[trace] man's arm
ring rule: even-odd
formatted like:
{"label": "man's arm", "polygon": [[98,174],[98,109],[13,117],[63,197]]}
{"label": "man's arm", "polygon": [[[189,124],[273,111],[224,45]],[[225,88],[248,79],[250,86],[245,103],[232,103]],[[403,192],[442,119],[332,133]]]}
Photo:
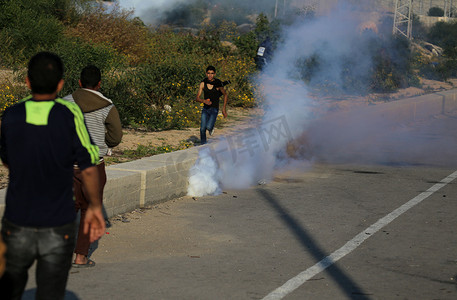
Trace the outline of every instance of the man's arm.
{"label": "man's arm", "polygon": [[8,168],[7,151],[6,143],[5,138],[5,131],[4,133],[5,127],[5,123],[4,121],[6,117],[7,111],[5,111],[3,116],[2,118],[2,122],[0,122],[0,158],[3,164],[6,168]]}
{"label": "man's arm", "polygon": [[81,171],[83,183],[89,197],[89,204],[84,221],[84,234],[90,233],[90,241],[91,243],[101,238],[105,234],[106,224],[102,212],[102,206],[99,191],[99,180],[98,171],[95,166],[91,166]]}
{"label": "man's arm", "polygon": [[5,270],[6,264],[5,254],[6,252],[6,246],[2,239],[1,235],[0,237],[0,278],[1,278]]}
{"label": "man's arm", "polygon": [[122,127],[118,111],[115,106],[113,106],[108,114],[106,119],[105,120],[105,126],[106,130],[105,137],[105,142],[107,146],[111,148],[117,146],[121,142],[123,134],[122,129]]}
{"label": "man's arm", "polygon": [[213,103],[209,100],[211,99],[202,99],[200,98],[204,87],[204,82],[201,82],[199,88],[196,99],[197,102],[203,103],[207,105],[211,105]]}
{"label": "man's arm", "polygon": [[219,91],[222,93],[224,97],[224,101],[222,111],[222,113],[225,119],[227,116],[226,108],[228,100],[228,95],[224,88],[220,86]]}

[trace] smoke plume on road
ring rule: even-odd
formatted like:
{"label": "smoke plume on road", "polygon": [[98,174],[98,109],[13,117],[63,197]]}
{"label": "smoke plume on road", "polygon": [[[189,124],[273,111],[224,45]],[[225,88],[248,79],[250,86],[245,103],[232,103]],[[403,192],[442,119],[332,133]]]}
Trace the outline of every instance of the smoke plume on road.
{"label": "smoke plume on road", "polygon": [[[357,44],[358,65],[353,66],[353,71],[364,75],[371,66],[371,56],[362,49],[365,43],[358,27],[362,21],[353,10],[341,6],[328,15],[294,24],[283,33],[284,41],[275,52],[272,60],[258,77],[258,83],[262,88],[264,115],[254,127],[231,136],[222,137],[216,142],[205,146],[205,151],[217,163],[210,166],[218,168],[217,171],[204,167],[209,166],[201,163],[206,158],[201,155],[199,161],[202,166],[199,171],[208,174],[219,174],[215,178],[219,183],[220,188],[242,189],[271,179],[274,169],[284,163],[286,147],[289,142],[300,137],[312,119],[319,104],[309,96],[308,84],[327,81],[339,84],[345,71],[344,57],[355,55],[354,51]],[[303,63],[317,54],[319,58],[319,68],[314,70],[311,77],[305,82],[303,74]],[[194,193],[197,189],[194,185],[207,185],[204,181],[194,180],[200,176],[199,172],[191,172],[190,179],[189,195],[200,196],[212,193]]]}

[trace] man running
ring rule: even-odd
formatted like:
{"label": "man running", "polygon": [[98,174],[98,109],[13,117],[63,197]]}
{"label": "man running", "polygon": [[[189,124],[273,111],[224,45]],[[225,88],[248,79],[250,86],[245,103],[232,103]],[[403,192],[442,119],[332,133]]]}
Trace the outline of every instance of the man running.
{"label": "man running", "polygon": [[[200,132],[201,140],[202,145],[207,143],[206,131],[208,130],[210,135],[213,135],[215,123],[218,115],[219,109],[219,100],[220,96],[224,95],[224,101],[222,111],[224,118],[228,117],[227,116],[226,108],[228,99],[228,95],[224,88],[222,83],[220,79],[215,78],[216,73],[216,69],[212,66],[208,66],[206,70],[206,77],[200,84],[196,99],[196,101],[205,104],[202,110]],[[204,99],[200,98],[203,91]]]}

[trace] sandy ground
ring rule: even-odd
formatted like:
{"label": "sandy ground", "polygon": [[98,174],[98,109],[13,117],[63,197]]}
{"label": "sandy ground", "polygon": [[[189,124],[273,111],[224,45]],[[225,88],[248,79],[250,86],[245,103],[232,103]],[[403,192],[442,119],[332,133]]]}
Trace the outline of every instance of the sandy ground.
{"label": "sandy ground", "polygon": [[[122,157],[123,151],[130,149],[135,150],[140,145],[155,147],[165,145],[175,147],[179,146],[182,141],[192,144],[199,144],[199,128],[190,128],[182,130],[173,130],[153,132],[140,131],[126,128],[124,132],[123,140],[119,146],[113,149],[113,159],[106,160],[108,165],[126,161],[129,160]],[[430,80],[422,80],[422,88],[412,87],[400,90],[398,92],[387,94],[372,94],[365,96],[344,96],[340,98],[332,97],[325,98],[319,97],[316,101],[325,102],[325,109],[334,111],[343,110],[347,110],[359,106],[365,106],[369,104],[377,104],[404,98],[451,89],[457,86],[457,79],[452,79],[448,82],[442,82]],[[228,111],[229,117],[216,124],[216,129],[214,134],[214,138],[227,134],[235,130],[245,127],[253,126],[250,121],[253,117],[258,117],[262,115],[262,110],[258,108],[251,109],[229,108]],[[7,171],[4,166],[0,166],[0,188],[6,187],[8,180]],[[5,77],[0,76],[0,80]]]}
{"label": "sandy ground", "polygon": [[[179,145],[182,140],[194,144],[199,144],[200,136],[199,128],[189,128],[181,130],[172,130],[152,132],[140,131],[129,129],[123,129],[124,135],[121,144],[113,150],[116,152],[128,149],[135,149],[139,144],[155,146],[170,145],[175,147]],[[216,128],[214,133],[214,137],[222,134],[226,134],[236,127],[247,122],[251,116],[258,116],[262,114],[261,109],[252,109],[230,108],[228,110],[229,116],[221,121],[216,121]],[[212,139],[211,138],[208,134],[208,139]]]}

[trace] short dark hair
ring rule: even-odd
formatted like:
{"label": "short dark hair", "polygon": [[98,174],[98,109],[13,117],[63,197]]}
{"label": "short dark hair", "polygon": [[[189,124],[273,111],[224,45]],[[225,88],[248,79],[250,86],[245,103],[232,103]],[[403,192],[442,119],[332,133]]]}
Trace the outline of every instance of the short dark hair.
{"label": "short dark hair", "polygon": [[94,65],[89,65],[84,68],[81,72],[80,78],[82,87],[85,88],[95,88],[97,85],[101,80],[101,72],[99,68]]}
{"label": "short dark hair", "polygon": [[209,70],[214,71],[215,74],[216,72],[216,68],[215,67],[210,65],[210,67],[209,65],[206,69],[206,72],[211,71]]}
{"label": "short dark hair", "polygon": [[27,75],[29,79],[31,87],[32,93],[41,94],[51,94],[57,91],[58,84],[63,78],[64,70],[64,66],[62,61],[59,56],[53,53],[49,52],[39,52],[31,58],[28,64],[28,70]]}

